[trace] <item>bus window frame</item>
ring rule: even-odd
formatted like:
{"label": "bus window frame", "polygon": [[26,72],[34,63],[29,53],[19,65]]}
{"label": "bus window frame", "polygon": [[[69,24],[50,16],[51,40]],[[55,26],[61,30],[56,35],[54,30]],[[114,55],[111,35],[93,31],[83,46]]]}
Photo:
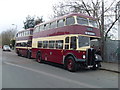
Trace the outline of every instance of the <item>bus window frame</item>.
{"label": "bus window frame", "polygon": [[[62,27],[64,27],[65,25],[66,20],[64,19],[61,19],[57,20],[57,28]],[[62,26],[61,26],[62,25],[58,23],[61,21],[63,22]],[[60,26],[58,26],[59,24]]]}
{"label": "bus window frame", "polygon": [[[76,23],[75,16],[68,16],[70,17],[66,17],[65,24],[66,26],[75,25]],[[67,19],[72,17],[74,19],[74,23],[68,24],[67,23]]]}

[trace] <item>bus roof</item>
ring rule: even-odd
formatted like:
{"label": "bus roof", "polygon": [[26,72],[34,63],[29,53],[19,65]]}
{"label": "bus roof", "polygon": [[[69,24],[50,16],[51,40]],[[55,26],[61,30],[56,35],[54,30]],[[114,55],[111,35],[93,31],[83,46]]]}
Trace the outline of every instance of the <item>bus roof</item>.
{"label": "bus roof", "polygon": [[35,30],[33,29],[35,28],[27,28],[29,29],[25,29],[17,32],[18,33],[25,31]]}
{"label": "bus roof", "polygon": [[55,19],[45,22],[39,24],[35,26],[35,27],[45,24],[53,22],[58,20],[63,19],[67,17],[74,16],[80,16],[85,18],[89,18],[95,20],[97,19],[95,18],[90,16],[84,15],[86,14],[76,13],[71,13],[69,14],[55,18]]}

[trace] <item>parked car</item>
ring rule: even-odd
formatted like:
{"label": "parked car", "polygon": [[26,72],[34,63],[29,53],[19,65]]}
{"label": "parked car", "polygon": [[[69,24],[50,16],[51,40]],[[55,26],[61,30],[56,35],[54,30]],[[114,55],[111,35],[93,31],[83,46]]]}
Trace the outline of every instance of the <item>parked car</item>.
{"label": "parked car", "polygon": [[3,47],[3,51],[11,51],[11,49],[9,45],[4,45]]}

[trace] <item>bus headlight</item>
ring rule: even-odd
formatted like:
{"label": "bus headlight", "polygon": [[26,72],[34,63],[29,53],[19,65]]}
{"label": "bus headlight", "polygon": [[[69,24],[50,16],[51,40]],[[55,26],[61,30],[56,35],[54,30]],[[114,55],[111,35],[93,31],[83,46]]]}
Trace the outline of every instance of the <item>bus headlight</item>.
{"label": "bus headlight", "polygon": [[98,59],[98,57],[95,53],[95,58]]}
{"label": "bus headlight", "polygon": [[84,60],[86,57],[85,55],[82,56]]}

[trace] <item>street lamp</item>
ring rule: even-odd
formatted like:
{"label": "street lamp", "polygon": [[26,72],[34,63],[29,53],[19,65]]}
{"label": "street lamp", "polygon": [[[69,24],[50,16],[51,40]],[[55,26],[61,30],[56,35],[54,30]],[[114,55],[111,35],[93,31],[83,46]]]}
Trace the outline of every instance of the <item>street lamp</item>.
{"label": "street lamp", "polygon": [[104,50],[105,52],[104,47],[105,47],[104,44],[104,0],[102,0],[102,9],[101,22],[101,29],[100,27],[101,31],[101,51],[103,52],[102,55],[103,61],[104,59],[104,53],[105,55]]}
{"label": "street lamp", "polygon": [[16,24],[12,24],[14,27],[15,25],[15,30],[17,30],[17,25]]}

